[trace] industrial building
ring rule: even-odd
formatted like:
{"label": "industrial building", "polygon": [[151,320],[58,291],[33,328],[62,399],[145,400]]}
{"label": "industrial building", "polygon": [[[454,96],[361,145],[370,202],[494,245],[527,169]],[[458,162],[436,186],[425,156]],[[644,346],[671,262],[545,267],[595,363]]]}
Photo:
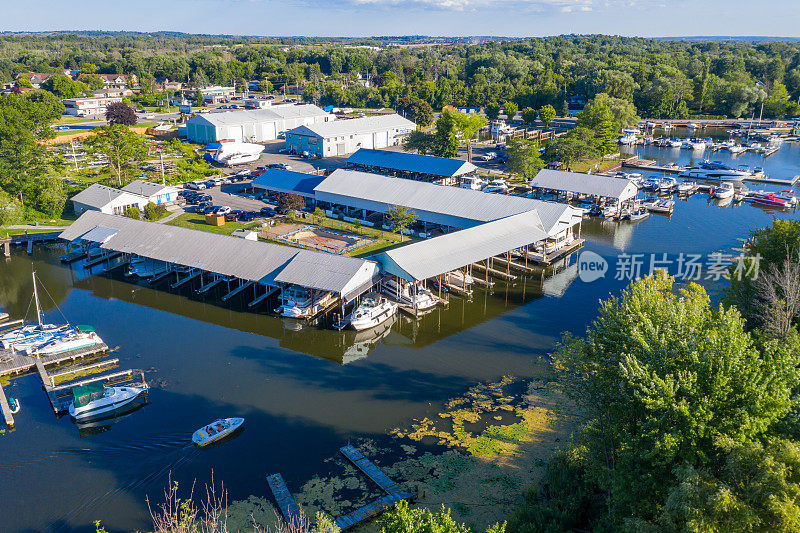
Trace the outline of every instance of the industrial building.
{"label": "industrial building", "polygon": [[192,142],[203,143],[226,141],[259,143],[277,139],[281,133],[299,126],[311,126],[335,120],[335,116],[327,113],[315,105],[310,104],[292,105],[287,104],[270,106],[266,109],[248,110],[239,110],[217,113],[211,113],[195,116],[187,121],[187,136]]}
{"label": "industrial building", "polygon": [[477,176],[478,168],[471,163],[462,160],[445,158],[386,150],[380,150],[361,148],[347,159],[345,168],[355,170],[445,185],[458,185],[464,177]]}
{"label": "industrial building", "polygon": [[352,153],[362,148],[383,148],[399,145],[408,134],[416,129],[416,124],[396,114],[374,116],[301,126],[286,132],[286,146],[291,152],[300,154],[304,152],[316,157],[341,156]]}

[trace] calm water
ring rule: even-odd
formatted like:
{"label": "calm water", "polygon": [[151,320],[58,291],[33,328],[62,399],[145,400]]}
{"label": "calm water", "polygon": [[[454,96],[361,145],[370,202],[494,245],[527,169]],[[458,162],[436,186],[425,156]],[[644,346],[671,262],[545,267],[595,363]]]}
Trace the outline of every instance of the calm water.
{"label": "calm water", "polygon": [[[416,324],[402,317],[384,331],[357,334],[310,327],[261,314],[246,313],[226,305],[86,273],[82,265],[64,266],[57,261],[59,250],[38,249],[32,259],[20,251],[0,267],[0,306],[17,317],[25,314],[31,298],[30,271],[35,267],[46,289],[47,318],[60,321],[59,308],[72,322],[93,324],[126,368],[142,368],[153,385],[148,404],[111,425],[79,429],[67,418],[55,419],[36,375],[14,379],[6,392],[22,400],[16,430],[0,435],[0,530],[92,530],[91,521],[101,518],[109,531],[150,527],[145,495],[159,501],[168,473],[184,485],[207,482],[213,469],[216,480],[224,480],[232,499],[268,494],[265,475],[281,471],[291,487],[298,487],[320,469],[321,461],[352,437],[383,435],[389,428],[438,411],[444,399],[460,394],[475,383],[511,374],[530,376],[549,372],[542,360],[563,330],[580,333],[596,312],[598,300],[618,291],[627,281],[615,280],[615,258],[622,253],[707,254],[716,251],[732,253],[749,231],[769,223],[773,213],[746,205],[719,207],[700,194],[677,205],[672,217],[653,216],[636,224],[589,221],[583,225],[588,248],[607,258],[612,265],[606,277],[589,284],[576,279],[573,268],[543,282],[536,276],[509,284],[498,283],[492,295],[478,290],[470,302],[453,297],[449,309],[432,312]],[[246,430],[224,445],[198,451],[188,443],[192,431],[217,416],[245,416]],[[788,145],[766,160],[746,153],[732,161],[765,167],[769,175],[786,178],[800,172],[800,145]],[[640,146],[639,153],[686,164],[691,152]],[[715,295],[725,286],[722,282],[707,282],[708,289]],[[708,158],[731,161],[730,155],[722,151]],[[781,217],[796,217],[795,213],[777,213]]]}

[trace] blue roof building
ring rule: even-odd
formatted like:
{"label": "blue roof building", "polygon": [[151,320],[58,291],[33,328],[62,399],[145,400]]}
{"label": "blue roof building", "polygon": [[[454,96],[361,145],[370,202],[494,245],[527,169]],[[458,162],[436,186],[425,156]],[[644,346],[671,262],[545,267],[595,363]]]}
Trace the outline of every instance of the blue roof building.
{"label": "blue roof building", "polygon": [[251,184],[253,188],[278,193],[292,193],[307,198],[313,199],[315,194],[314,190],[325,178],[322,176],[317,176],[305,173],[296,172],[280,169],[267,169],[264,173],[253,180]]}
{"label": "blue roof building", "polygon": [[346,168],[366,172],[446,185],[457,185],[463,176],[477,175],[478,169],[475,165],[462,160],[445,158],[387,150],[378,150],[361,148],[346,160]]}

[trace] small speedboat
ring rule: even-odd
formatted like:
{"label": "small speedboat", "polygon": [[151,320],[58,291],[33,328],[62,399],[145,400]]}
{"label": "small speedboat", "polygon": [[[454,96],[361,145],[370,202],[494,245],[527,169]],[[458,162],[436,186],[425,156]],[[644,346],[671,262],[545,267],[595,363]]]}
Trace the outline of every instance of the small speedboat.
{"label": "small speedboat", "polygon": [[490,193],[504,193],[508,191],[508,186],[504,179],[496,179],[490,181],[488,185],[483,189],[483,192]]}
{"label": "small speedboat", "polygon": [[791,202],[785,198],[773,193],[768,193],[764,194],[757,194],[749,197],[752,203],[766,206],[784,208],[791,207]]}
{"label": "small speedboat", "polygon": [[697,183],[692,181],[685,181],[677,184],[677,192],[679,195],[686,196],[693,194],[697,189]]}
{"label": "small speedboat", "polygon": [[218,419],[203,427],[194,432],[192,436],[192,441],[199,446],[203,447],[223,439],[231,434],[241,427],[245,418],[226,418],[224,419]]}
{"label": "small speedboat", "polygon": [[649,211],[654,213],[669,214],[673,212],[675,203],[674,200],[663,198],[662,199],[656,198],[651,198],[653,199],[644,200],[641,205]]}
{"label": "small speedboat", "polygon": [[20,411],[20,403],[18,399],[13,397],[9,397],[8,400],[9,405],[11,414],[18,414]]}
{"label": "small speedboat", "polygon": [[633,222],[647,218],[650,214],[646,207],[642,206],[632,211],[626,213],[622,216],[622,220],[627,220]]}
{"label": "small speedboat", "polygon": [[712,192],[714,197],[720,199],[730,198],[734,196],[735,190],[732,184],[728,182],[722,182],[719,186],[713,189]]}
{"label": "small speedboat", "polygon": [[676,178],[669,177],[665,177],[659,182],[658,187],[658,192],[662,194],[671,193],[677,188],[678,184]]}

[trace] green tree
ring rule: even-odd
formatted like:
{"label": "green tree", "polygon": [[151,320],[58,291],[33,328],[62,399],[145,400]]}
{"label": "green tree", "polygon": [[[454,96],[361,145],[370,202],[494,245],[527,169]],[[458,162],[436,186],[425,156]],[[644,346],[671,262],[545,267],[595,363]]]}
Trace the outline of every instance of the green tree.
{"label": "green tree", "polygon": [[500,106],[494,103],[487,105],[485,105],[484,112],[489,121],[493,121],[498,119],[500,111]]}
{"label": "green tree", "polygon": [[771,118],[782,118],[786,115],[789,108],[789,94],[786,86],[781,83],[776,83],[773,87],[764,103],[764,116]]}
{"label": "green tree", "polygon": [[552,122],[556,116],[556,112],[555,108],[551,105],[547,104],[540,109],[538,113],[540,119],[546,127],[549,127]]}
{"label": "green tree", "polygon": [[105,82],[99,75],[91,73],[93,74],[81,74],[78,80],[86,85],[88,89],[93,90],[102,90],[105,86]]}
{"label": "green tree", "polygon": [[197,107],[201,107],[205,104],[204,97],[202,91],[198,88],[194,90],[193,99],[193,105]]}
{"label": "green tree", "polygon": [[504,111],[509,121],[513,120],[517,113],[518,109],[517,104],[511,101],[508,101],[503,104]]}
{"label": "green tree", "polygon": [[[385,513],[378,521],[380,533],[472,533],[472,529],[465,525],[457,522],[450,516],[450,511],[443,509],[435,514],[426,508],[409,508],[407,501],[401,501],[391,510]],[[505,533],[505,523],[487,527],[487,533]]]}
{"label": "green tree", "polygon": [[538,142],[529,140],[515,139],[510,142],[508,149],[508,161],[506,167],[507,172],[514,174],[522,178],[527,182],[529,181],[543,168],[544,164],[540,156]]}
{"label": "green tree", "polygon": [[156,204],[152,202],[148,202],[145,206],[144,211],[148,220],[152,221],[156,221],[167,216],[168,212],[163,204]]}
{"label": "green tree", "polygon": [[530,124],[534,124],[538,116],[537,111],[531,107],[527,107],[522,110],[522,118],[525,123]]}
{"label": "green tree", "polygon": [[53,75],[46,80],[42,85],[42,88],[51,92],[59,98],[63,99],[72,98],[76,98],[80,96],[82,92],[86,90],[86,87],[82,82],[74,81],[66,75]]}
{"label": "green tree", "polygon": [[87,139],[87,143],[93,150],[106,156],[108,160],[108,168],[116,178],[119,186],[123,186],[123,177],[128,175],[129,171],[138,167],[145,157],[147,152],[144,140],[138,135],[130,130],[127,126],[116,124],[95,129],[95,135]]}
{"label": "green tree", "polygon": [[283,193],[278,196],[277,207],[277,211],[281,214],[286,214],[291,211],[297,211],[302,210],[305,206],[305,202],[301,196],[293,193]]}
{"label": "green tree", "polygon": [[54,218],[61,216],[67,199],[62,180],[50,177],[51,178],[41,178],[35,181],[31,204],[37,211]]}
{"label": "green tree", "polygon": [[[4,191],[0,189],[0,226],[4,226],[23,223],[24,219],[24,209],[22,205],[19,201],[8,194]],[[0,235],[5,236],[4,234],[0,233]]]}
{"label": "green tree", "polygon": [[467,145],[467,161],[471,161],[472,151],[471,140],[481,129],[487,125],[487,120],[483,115],[479,114],[466,113],[459,111],[451,111],[455,126],[459,134],[457,138]]}
{"label": "green tree", "polygon": [[30,88],[33,86],[29,77],[25,75],[21,75],[19,76],[18,76],[15,82],[17,87],[25,87]]}
{"label": "green tree", "polygon": [[268,79],[264,79],[259,82],[259,91],[269,94],[273,92],[273,84]]}
{"label": "green tree", "polygon": [[400,235],[401,243],[403,240],[404,232],[416,221],[417,217],[415,213],[402,206],[394,206],[386,213],[385,217],[393,231],[398,233]]}
{"label": "green tree", "polygon": [[124,216],[132,219],[139,220],[141,219],[141,213],[138,207],[133,206],[125,210],[124,215]]}
{"label": "green tree", "polygon": [[[599,317],[592,323],[583,339],[567,337],[553,358],[566,391],[591,421],[579,442],[586,462],[585,474],[604,497],[608,513],[601,519],[620,525],[624,519],[635,518],[648,521],[656,519],[671,489],[677,485],[676,470],[685,465],[699,470],[719,466],[722,438],[740,444],[758,441],[793,408],[793,390],[800,382],[800,372],[797,367],[798,342],[796,338],[781,342],[763,341],[746,333],[741,315],[733,308],[713,308],[703,287],[692,284],[675,292],[674,279],[661,275],[635,281],[618,296],[601,303]],[[559,502],[573,495],[558,495]]]}
{"label": "green tree", "polygon": [[561,116],[564,117],[568,117],[569,115],[569,106],[566,100],[565,99],[562,103],[561,108]]}
{"label": "green tree", "polygon": [[575,163],[579,161],[599,156],[596,146],[596,134],[591,130],[581,127],[577,127],[569,132],[569,134],[555,139],[548,143],[545,148],[545,160],[549,162],[559,162],[568,169]]}
{"label": "green tree", "polygon": [[422,155],[431,154],[436,152],[436,142],[437,138],[435,134],[428,133],[423,131],[415,130],[405,137],[403,144],[403,149],[410,152],[415,151]]}
{"label": "green tree", "polygon": [[458,144],[456,124],[452,111],[444,110],[436,121],[436,126],[434,156],[441,157],[452,158],[458,156]]}

